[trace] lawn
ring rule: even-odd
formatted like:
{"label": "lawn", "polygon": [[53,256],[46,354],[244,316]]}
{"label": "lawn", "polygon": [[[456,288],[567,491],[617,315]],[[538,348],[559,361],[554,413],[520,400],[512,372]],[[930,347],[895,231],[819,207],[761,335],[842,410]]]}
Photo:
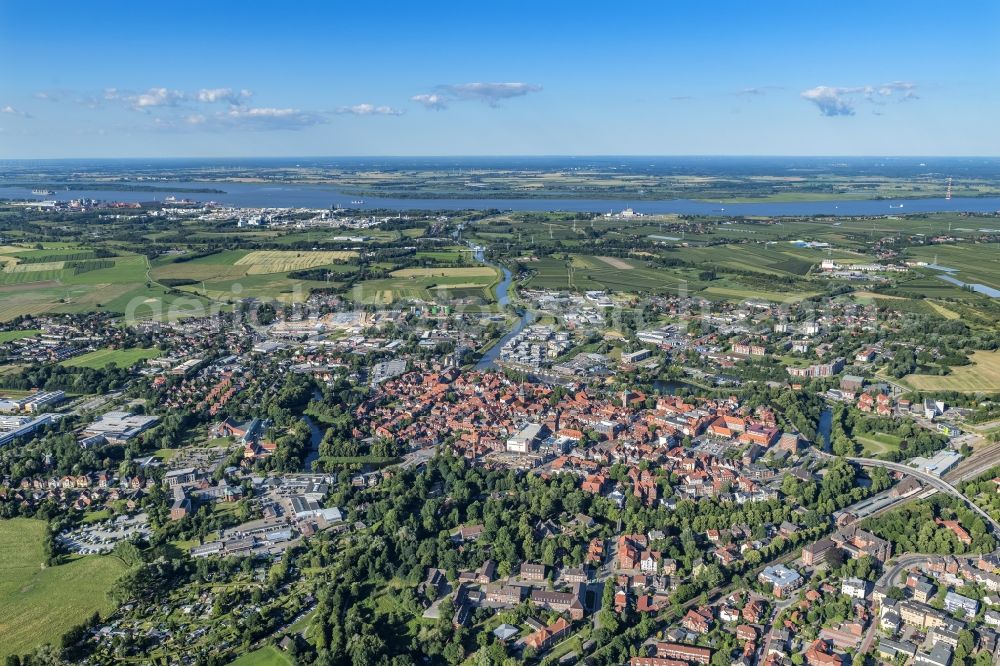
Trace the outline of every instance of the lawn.
{"label": "lawn", "polygon": [[1000,351],[976,351],[971,356],[972,363],[965,366],[959,366],[951,368],[951,374],[942,376],[913,374],[905,376],[904,381],[915,389],[925,391],[990,392],[1000,392]]}
{"label": "lawn", "polygon": [[113,363],[122,368],[130,367],[142,361],[160,356],[160,350],[155,348],[132,348],[128,349],[105,349],[97,350],[65,360],[60,364],[66,367],[83,367],[95,369],[103,368]]}
{"label": "lawn", "polygon": [[865,456],[871,457],[898,450],[902,439],[896,436],[884,433],[871,433],[863,435],[855,435],[855,439],[863,445],[863,452]]}
{"label": "lawn", "polygon": [[232,662],[230,666],[291,666],[292,662],[286,655],[273,646],[269,645],[249,653]]}
{"label": "lawn", "polygon": [[46,642],[58,645],[62,634],[88,618],[95,611],[107,613],[114,609],[105,593],[126,567],[120,560],[112,556],[85,556],[55,567],[45,568],[42,544],[46,528],[42,520],[18,519],[0,521],[0,659],[12,654],[23,654]]}

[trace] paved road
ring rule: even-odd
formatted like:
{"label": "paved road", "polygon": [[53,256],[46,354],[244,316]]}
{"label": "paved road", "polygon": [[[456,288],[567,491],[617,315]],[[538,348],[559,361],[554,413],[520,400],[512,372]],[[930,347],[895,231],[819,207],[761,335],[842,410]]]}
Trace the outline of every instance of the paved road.
{"label": "paved road", "polygon": [[[964,502],[969,508],[981,516],[996,536],[1000,537],[1000,523],[995,520],[985,511],[973,502],[950,483],[940,477],[927,473],[904,464],[877,459],[854,457],[845,457],[845,459],[855,464],[867,467],[880,467],[915,477],[928,485],[942,492],[948,493]],[[834,457],[829,454],[821,453],[825,457]]]}

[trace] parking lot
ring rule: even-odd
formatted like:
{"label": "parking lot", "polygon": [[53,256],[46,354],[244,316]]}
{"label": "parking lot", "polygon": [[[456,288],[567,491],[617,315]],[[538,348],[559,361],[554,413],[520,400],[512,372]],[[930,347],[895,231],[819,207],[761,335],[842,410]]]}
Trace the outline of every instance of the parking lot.
{"label": "parking lot", "polygon": [[84,554],[102,553],[111,551],[117,543],[128,539],[137,534],[143,537],[150,537],[151,531],[146,513],[141,513],[134,516],[122,516],[97,523],[82,525],[73,530],[64,532],[57,536],[57,541],[69,551]]}

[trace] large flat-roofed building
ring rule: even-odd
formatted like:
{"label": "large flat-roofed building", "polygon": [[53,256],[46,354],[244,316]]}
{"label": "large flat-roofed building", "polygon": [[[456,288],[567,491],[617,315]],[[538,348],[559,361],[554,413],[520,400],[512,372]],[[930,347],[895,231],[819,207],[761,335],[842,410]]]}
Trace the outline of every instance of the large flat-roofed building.
{"label": "large flat-roofed building", "polygon": [[134,415],[126,411],[113,411],[105,414],[99,419],[87,426],[83,431],[85,435],[90,436],[101,435],[110,443],[124,443],[156,424],[159,420],[157,416],[141,415]]}
{"label": "large flat-roofed building", "polygon": [[35,413],[60,402],[65,399],[65,395],[64,391],[58,390],[59,391],[42,392],[36,393],[24,399],[22,407],[23,411],[30,413]]}
{"label": "large flat-roofed building", "polygon": [[506,441],[506,446],[508,452],[523,454],[531,453],[534,449],[542,431],[542,425],[535,423],[528,423]]}
{"label": "large flat-roofed building", "polygon": [[54,422],[54,417],[50,414],[45,414],[25,420],[11,421],[7,422],[0,433],[0,446],[7,444],[20,437],[29,435],[39,428],[50,424]]}

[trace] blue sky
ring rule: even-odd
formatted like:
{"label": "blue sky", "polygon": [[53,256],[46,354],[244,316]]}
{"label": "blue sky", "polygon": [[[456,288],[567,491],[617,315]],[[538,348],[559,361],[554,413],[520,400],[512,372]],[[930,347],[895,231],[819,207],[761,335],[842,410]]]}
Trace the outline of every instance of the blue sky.
{"label": "blue sky", "polygon": [[68,2],[1,0],[0,19],[0,158],[367,155],[490,155],[515,154],[1000,155],[1000,3],[899,1],[774,2],[314,2]]}

